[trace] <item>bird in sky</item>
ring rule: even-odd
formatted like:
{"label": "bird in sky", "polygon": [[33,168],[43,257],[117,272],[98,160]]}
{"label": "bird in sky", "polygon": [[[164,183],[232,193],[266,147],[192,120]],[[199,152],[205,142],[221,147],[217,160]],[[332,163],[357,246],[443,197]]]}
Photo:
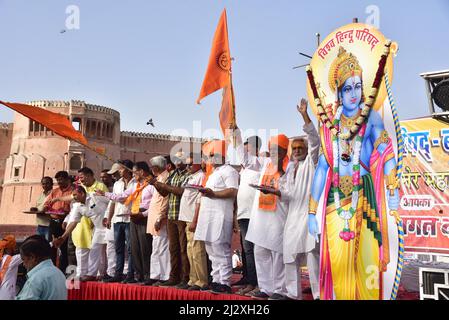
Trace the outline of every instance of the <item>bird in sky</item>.
{"label": "bird in sky", "polygon": [[152,119],[151,119],[145,124],[150,125],[153,127],[155,127]]}

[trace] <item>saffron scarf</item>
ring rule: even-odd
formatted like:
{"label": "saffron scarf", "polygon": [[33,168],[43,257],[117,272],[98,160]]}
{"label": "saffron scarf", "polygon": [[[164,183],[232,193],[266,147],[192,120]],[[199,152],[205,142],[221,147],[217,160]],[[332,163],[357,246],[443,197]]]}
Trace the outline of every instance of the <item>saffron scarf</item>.
{"label": "saffron scarf", "polygon": [[12,256],[7,256],[5,260],[5,262],[2,267],[0,271],[0,285],[1,285],[5,276],[9,266],[12,259]]}
{"label": "saffron scarf", "polygon": [[[270,162],[267,166],[262,179],[261,185],[271,187],[275,189],[279,189],[279,181],[281,174],[279,170],[275,170],[273,163]],[[259,191],[260,192],[259,201],[259,209],[266,211],[272,211],[272,212],[276,211],[277,206],[276,195],[272,194],[265,194]],[[287,166],[290,158],[286,156],[283,161],[283,169],[285,173]]]}
{"label": "saffron scarf", "polygon": [[[7,249],[14,250],[16,246],[16,241],[14,236],[12,235],[6,235],[4,239],[0,241],[0,263],[3,258],[4,250]],[[3,265],[0,271],[0,285],[1,285],[8,269],[10,263],[12,259],[12,256],[7,256]]]}
{"label": "saffron scarf", "polygon": [[142,193],[143,189],[148,186],[149,182],[149,178],[145,178],[144,182],[142,183],[138,182],[135,190],[131,195],[127,197],[124,204],[128,206],[131,202],[132,203],[131,210],[131,214],[138,214],[139,212],[141,199],[142,197]]}

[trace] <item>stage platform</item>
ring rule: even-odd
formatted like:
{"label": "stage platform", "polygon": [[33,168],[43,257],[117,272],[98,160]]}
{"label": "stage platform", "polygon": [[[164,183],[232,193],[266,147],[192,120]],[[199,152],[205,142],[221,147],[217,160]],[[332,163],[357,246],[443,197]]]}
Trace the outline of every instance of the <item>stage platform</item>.
{"label": "stage platform", "polygon": [[115,283],[89,282],[80,282],[80,289],[74,289],[68,290],[68,300],[251,300],[251,298],[234,294],[213,294],[209,292],[181,290],[181,289],[162,287],[156,287],[140,285]]}
{"label": "stage platform", "polygon": [[[68,299],[71,300],[253,300],[249,297],[234,294],[221,294],[217,295],[209,292],[183,290],[174,288],[157,287],[130,284],[93,282],[81,282],[79,289],[74,289],[68,290]],[[415,292],[407,292],[401,286],[396,300],[419,300],[419,293]],[[312,300],[312,296],[309,287],[309,283],[307,277],[302,277],[302,287],[307,288],[303,294],[303,300]],[[233,292],[237,291],[237,288],[233,288]]]}

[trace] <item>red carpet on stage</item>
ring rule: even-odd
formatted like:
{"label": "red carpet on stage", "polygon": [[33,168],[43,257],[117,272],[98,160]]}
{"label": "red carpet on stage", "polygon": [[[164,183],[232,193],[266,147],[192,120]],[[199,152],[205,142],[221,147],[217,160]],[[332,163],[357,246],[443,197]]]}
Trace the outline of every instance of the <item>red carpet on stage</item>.
{"label": "red carpet on stage", "polygon": [[251,298],[233,294],[220,294],[218,295],[207,292],[182,290],[173,288],[156,287],[137,285],[114,283],[90,282],[82,282],[79,289],[74,289],[68,290],[68,300],[247,300]]}
{"label": "red carpet on stage", "polygon": [[[74,289],[68,290],[68,300],[251,300],[251,298],[234,294],[220,294],[218,295],[207,292],[182,290],[173,288],[156,287],[137,285],[114,283],[90,282],[82,282],[79,289]],[[398,293],[397,300],[419,300],[419,293],[415,292],[407,292],[401,286]],[[311,290],[307,290],[303,295],[303,300],[312,300]],[[302,276],[302,287],[307,288],[310,286],[307,278]]]}

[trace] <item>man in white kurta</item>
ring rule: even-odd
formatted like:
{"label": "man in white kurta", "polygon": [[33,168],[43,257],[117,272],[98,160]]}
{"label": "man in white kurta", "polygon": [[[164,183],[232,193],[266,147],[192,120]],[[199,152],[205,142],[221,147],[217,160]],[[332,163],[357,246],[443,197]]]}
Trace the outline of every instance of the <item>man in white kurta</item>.
{"label": "man in white kurta", "polygon": [[263,197],[261,190],[257,192],[253,205],[246,240],[254,243],[254,252],[256,267],[259,291],[253,292],[251,296],[256,299],[271,299],[275,300],[284,298],[286,293],[284,277],[283,246],[283,240],[284,228],[288,210],[288,186],[284,170],[289,142],[288,138],[284,135],[280,135],[275,137],[270,138],[270,152],[271,158],[267,161],[262,170],[261,177],[259,181],[259,185],[265,185],[264,178],[268,171],[274,171],[278,173],[277,184],[277,188],[269,187],[264,187],[264,193],[273,194],[274,209],[267,209],[260,205],[260,198]]}
{"label": "man in white kurta", "polygon": [[319,284],[318,280],[319,266],[319,245],[308,231],[307,223],[308,217],[308,203],[310,195],[310,191],[319,154],[320,140],[319,136],[314,126],[307,113],[307,104],[306,100],[302,99],[298,110],[305,122],[303,129],[307,135],[307,139],[299,138],[292,141],[292,160],[289,164],[286,174],[290,194],[288,196],[290,200],[288,214],[284,231],[283,255],[285,266],[285,277],[287,293],[287,297],[291,299],[302,299],[301,276],[301,267],[307,262],[309,277],[314,299],[319,298]]}
{"label": "man in white kurta", "polygon": [[80,278],[81,281],[96,281],[100,266],[101,260],[105,260],[105,235],[106,229],[103,224],[103,219],[109,200],[105,197],[86,193],[82,187],[78,187],[73,191],[74,202],[67,222],[68,224],[64,233],[62,236],[53,241],[53,242],[57,248],[61,243],[66,240],[81,220],[82,217],[87,217],[92,221],[93,227],[93,231],[92,244],[88,254],[87,275]]}
{"label": "man in white kurta", "polygon": [[[116,261],[116,253],[114,233],[114,229],[109,227],[104,219],[107,218],[112,207],[114,206],[112,201],[110,200],[104,216],[103,223],[105,227],[106,257],[105,266],[103,266],[103,270],[100,271],[104,276],[102,280],[104,282],[109,281],[115,275]],[[114,163],[110,170],[103,170],[101,173],[101,179],[104,184],[108,187],[109,192],[113,192],[113,189],[115,184],[112,179],[113,175],[119,176],[118,171],[120,166],[118,163]],[[115,221],[111,221],[112,226]],[[114,220],[114,218],[111,219]]]}
{"label": "man in white kurta", "polygon": [[[111,283],[124,281],[125,262],[128,261],[126,276],[126,279],[133,281],[134,277],[134,270],[132,261],[131,250],[130,224],[131,222],[131,210],[130,205],[127,205],[118,201],[116,202],[111,200],[104,220],[108,228],[113,231],[115,252],[116,261],[115,266],[115,274],[113,278],[105,281]],[[121,178],[113,184],[113,194],[120,194],[128,190],[135,190],[137,184],[136,180],[132,177],[132,172],[129,170],[135,165],[129,160],[125,160],[120,163],[115,163],[110,172],[116,171],[118,165],[118,170],[120,174]]]}
{"label": "man in white kurta", "polygon": [[233,232],[233,225],[234,203],[237,194],[238,186],[238,172],[231,166],[225,163],[226,147],[224,141],[212,141],[208,155],[208,162],[212,164],[214,168],[212,173],[208,178],[204,189],[199,189],[202,194],[198,220],[194,240],[199,240],[205,242],[206,251],[212,264],[212,283],[211,287],[213,293],[231,293],[232,261],[231,241]]}
{"label": "man in white kurta", "polygon": [[191,156],[186,159],[186,164],[190,174],[184,185],[184,190],[181,198],[180,205],[179,220],[187,222],[186,223],[187,253],[190,265],[189,284],[188,290],[194,291],[206,288],[208,284],[207,259],[204,242],[194,240],[195,232],[190,230],[196,228],[196,221],[194,221],[195,214],[201,198],[201,194],[198,190],[189,188],[189,186],[202,186],[205,178],[205,174],[201,169],[201,163],[195,162],[201,156]]}
{"label": "man in white kurta", "polygon": [[267,158],[258,157],[261,145],[261,139],[257,136],[249,137],[243,145],[240,131],[237,128],[235,135],[237,161],[241,166],[239,188],[237,198],[237,219],[241,236],[241,243],[243,250],[243,276],[241,280],[233,285],[246,285],[236,293],[246,295],[257,287],[257,276],[254,257],[254,245],[252,242],[245,240],[248,229],[253,203],[256,195],[256,190],[249,185],[252,184],[259,184],[260,173]]}

